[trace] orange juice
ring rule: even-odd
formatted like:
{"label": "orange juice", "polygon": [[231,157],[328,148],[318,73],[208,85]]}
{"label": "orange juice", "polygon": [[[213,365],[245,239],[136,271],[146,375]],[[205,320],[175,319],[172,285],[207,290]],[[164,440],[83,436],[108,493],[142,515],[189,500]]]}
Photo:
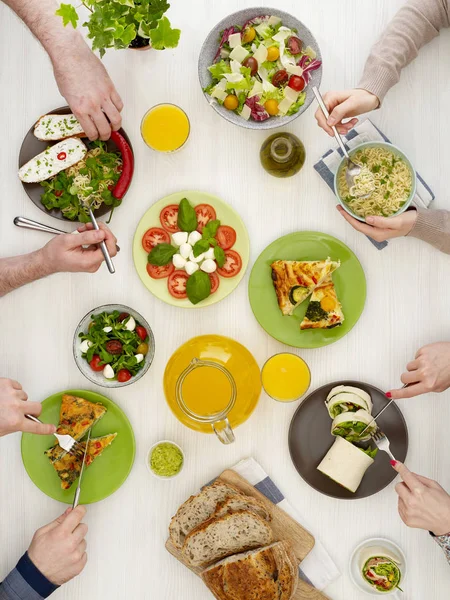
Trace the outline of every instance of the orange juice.
{"label": "orange juice", "polygon": [[297,400],[308,390],[310,383],[310,371],[305,361],[295,354],[289,353],[281,353],[273,356],[266,361],[262,371],[262,382],[264,389],[269,396],[276,400],[284,402],[288,402]]}
{"label": "orange juice", "polygon": [[189,120],[185,112],[180,108],[172,104],[160,104],[150,109],[144,116],[141,125],[141,134],[146,144],[153,149],[162,152],[172,152],[181,148],[185,143],[188,138],[190,130],[190,125]]}
{"label": "orange juice", "polygon": [[226,375],[217,368],[210,366],[201,366],[192,371],[187,375],[182,387],[182,392],[185,403],[189,410],[198,415],[207,416],[219,413],[225,409],[229,403],[232,395],[232,387],[230,382]]}

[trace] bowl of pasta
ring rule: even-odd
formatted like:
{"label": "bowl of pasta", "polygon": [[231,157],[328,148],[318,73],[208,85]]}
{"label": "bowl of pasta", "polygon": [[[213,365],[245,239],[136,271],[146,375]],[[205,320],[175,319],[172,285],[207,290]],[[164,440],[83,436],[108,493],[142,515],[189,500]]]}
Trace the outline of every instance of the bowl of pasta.
{"label": "bowl of pasta", "polygon": [[365,221],[367,216],[380,216],[389,217],[396,216],[407,210],[415,196],[416,188],[416,173],[409,159],[400,149],[390,143],[380,142],[366,142],[349,151],[350,159],[361,167],[361,173],[354,178],[354,185],[349,187],[346,180],[347,160],[343,158],[336,172],[334,182],[335,193],[341,205],[348,214],[361,221]]}

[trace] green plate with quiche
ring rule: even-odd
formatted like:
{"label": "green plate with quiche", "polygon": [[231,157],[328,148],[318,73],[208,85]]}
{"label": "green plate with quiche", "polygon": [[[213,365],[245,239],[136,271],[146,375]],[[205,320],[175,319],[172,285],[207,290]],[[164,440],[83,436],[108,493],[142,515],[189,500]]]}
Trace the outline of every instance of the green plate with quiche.
{"label": "green plate with quiche", "polygon": [[[331,344],[345,336],[356,324],[363,310],[366,297],[366,281],[363,269],[355,254],[341,241],[329,235],[319,232],[303,231],[286,235],[273,242],[260,254],[253,267],[249,282],[249,297],[252,310],[257,320],[267,333],[282,343],[299,348],[317,348]],[[334,261],[340,261],[340,266],[331,275],[337,297],[341,305],[344,319],[341,325],[328,328],[300,330],[300,325],[303,321],[312,296],[308,296],[294,311],[292,315],[283,315],[279,305],[272,278],[271,264],[275,261],[326,261],[327,257]]]}

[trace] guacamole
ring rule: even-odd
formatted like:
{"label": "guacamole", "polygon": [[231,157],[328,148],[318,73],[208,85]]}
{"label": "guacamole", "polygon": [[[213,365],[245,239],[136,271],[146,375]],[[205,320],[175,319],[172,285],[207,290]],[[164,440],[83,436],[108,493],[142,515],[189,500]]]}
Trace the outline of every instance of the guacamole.
{"label": "guacamole", "polygon": [[171,477],[179,473],[183,465],[183,455],[179,448],[170,442],[162,442],[155,447],[151,453],[150,460],[150,466],[152,471],[157,475],[163,477]]}

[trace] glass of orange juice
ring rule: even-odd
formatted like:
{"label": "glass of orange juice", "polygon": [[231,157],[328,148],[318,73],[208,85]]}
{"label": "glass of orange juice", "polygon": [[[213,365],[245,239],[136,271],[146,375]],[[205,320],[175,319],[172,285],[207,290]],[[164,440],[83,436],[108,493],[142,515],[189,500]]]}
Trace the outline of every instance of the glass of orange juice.
{"label": "glass of orange juice", "polygon": [[154,150],[167,153],[176,151],[182,148],[188,139],[190,131],[190,123],[187,114],[179,107],[173,104],[168,103],[157,105],[148,110],[144,116],[141,123],[141,134],[144,141],[147,145]]}
{"label": "glass of orange juice", "polygon": [[309,389],[311,376],[309,368],[305,361],[300,357],[292,353],[280,353],[273,356],[267,360],[262,369],[262,384],[265,391],[272,399],[282,402],[291,402],[300,399],[306,392]]}

